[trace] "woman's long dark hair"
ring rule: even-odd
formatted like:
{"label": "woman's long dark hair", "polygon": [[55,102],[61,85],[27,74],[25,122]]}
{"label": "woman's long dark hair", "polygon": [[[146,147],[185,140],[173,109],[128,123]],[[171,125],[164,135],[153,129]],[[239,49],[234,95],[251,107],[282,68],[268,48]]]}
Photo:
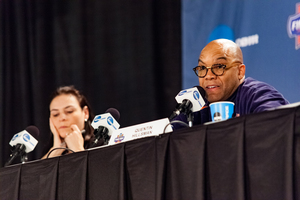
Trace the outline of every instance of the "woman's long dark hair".
{"label": "woman's long dark hair", "polygon": [[[91,125],[92,120],[94,119],[94,115],[91,109],[91,107],[85,96],[78,90],[73,86],[72,85],[70,86],[66,86],[58,87],[54,92],[52,95],[50,102],[51,103],[54,98],[61,95],[65,94],[69,94],[75,96],[78,101],[81,108],[82,109],[86,106],[87,106],[89,113],[89,117],[85,123],[84,127],[85,131],[83,134],[84,142],[84,148],[86,149],[90,147],[92,142],[94,141],[94,137],[95,137],[93,133],[94,131],[93,127]],[[49,149],[53,146],[53,134],[51,134],[51,138],[48,145],[45,148],[43,154],[47,153]]]}

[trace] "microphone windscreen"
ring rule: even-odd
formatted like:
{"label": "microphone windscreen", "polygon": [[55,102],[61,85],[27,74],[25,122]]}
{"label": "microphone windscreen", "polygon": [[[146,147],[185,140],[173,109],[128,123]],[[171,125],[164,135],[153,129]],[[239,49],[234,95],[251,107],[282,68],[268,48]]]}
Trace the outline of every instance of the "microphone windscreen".
{"label": "microphone windscreen", "polygon": [[119,121],[120,117],[120,114],[118,110],[114,108],[110,108],[106,110],[106,113],[110,113],[116,121]]}
{"label": "microphone windscreen", "polygon": [[193,86],[197,88],[200,93],[203,99],[204,98],[205,98],[206,93],[204,89],[200,86]]}
{"label": "microphone windscreen", "polygon": [[32,125],[25,128],[27,129],[25,129],[29,134],[30,132],[30,135],[34,137],[36,140],[38,138],[39,134],[39,129],[35,126]]}

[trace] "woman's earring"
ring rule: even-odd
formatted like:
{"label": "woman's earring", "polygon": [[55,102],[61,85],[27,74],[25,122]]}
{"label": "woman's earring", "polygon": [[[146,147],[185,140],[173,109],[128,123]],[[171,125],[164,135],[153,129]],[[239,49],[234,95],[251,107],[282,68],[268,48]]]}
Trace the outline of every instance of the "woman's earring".
{"label": "woman's earring", "polygon": [[85,119],[85,121],[86,123],[88,119]]}

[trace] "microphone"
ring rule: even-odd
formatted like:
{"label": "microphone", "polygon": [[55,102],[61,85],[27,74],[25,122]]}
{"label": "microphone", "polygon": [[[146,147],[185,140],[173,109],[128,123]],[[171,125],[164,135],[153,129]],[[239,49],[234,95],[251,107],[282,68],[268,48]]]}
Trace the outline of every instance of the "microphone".
{"label": "microphone", "polygon": [[105,113],[109,113],[113,116],[115,120],[119,122],[120,116],[120,114],[118,110],[114,108],[110,108],[108,109],[107,109]]}
{"label": "microphone", "polygon": [[192,88],[180,91],[175,98],[178,104],[177,108],[173,112],[170,117],[170,121],[180,114],[180,113],[184,113],[188,118],[189,126],[191,127],[192,125],[193,117],[192,113],[195,112],[200,111],[201,109],[205,104],[204,97],[205,99],[205,91],[202,87],[198,86],[195,86]]}
{"label": "microphone", "polygon": [[114,108],[108,108],[105,113],[100,115],[97,115],[94,119],[91,125],[94,129],[95,140],[91,147],[93,147],[97,144],[99,139],[102,138],[104,139],[104,144],[108,144],[108,140],[109,140],[111,135],[113,131],[117,130],[120,126],[118,122],[119,118],[120,118],[120,114],[118,110]]}
{"label": "microphone", "polygon": [[35,126],[28,126],[26,129],[14,135],[9,144],[10,144],[10,146],[14,147],[14,149],[10,156],[10,158],[5,165],[6,166],[10,165],[16,157],[20,155],[22,163],[25,163],[23,162],[27,161],[27,157],[26,153],[33,151],[36,146],[38,142],[36,138],[38,137],[39,133],[39,129]]}

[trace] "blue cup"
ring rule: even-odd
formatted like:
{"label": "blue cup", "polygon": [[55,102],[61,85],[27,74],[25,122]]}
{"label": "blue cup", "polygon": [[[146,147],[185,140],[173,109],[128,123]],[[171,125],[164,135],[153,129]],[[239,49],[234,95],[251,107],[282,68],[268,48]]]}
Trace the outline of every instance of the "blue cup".
{"label": "blue cup", "polygon": [[213,123],[214,122],[220,121],[232,118],[232,116],[234,112],[234,104],[233,102],[225,101],[221,101],[219,102],[211,103],[210,106],[210,110]]}

